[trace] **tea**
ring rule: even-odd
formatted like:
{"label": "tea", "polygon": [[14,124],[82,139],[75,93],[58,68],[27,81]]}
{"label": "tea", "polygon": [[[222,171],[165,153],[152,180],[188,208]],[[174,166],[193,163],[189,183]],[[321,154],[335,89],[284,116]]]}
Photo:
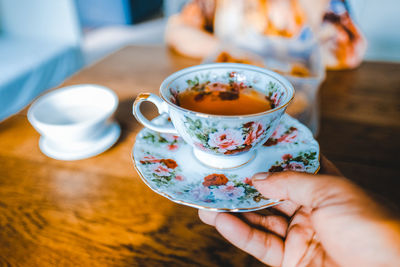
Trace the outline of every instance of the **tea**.
{"label": "tea", "polygon": [[232,83],[224,83],[216,82],[212,83],[208,82],[201,84],[197,84],[183,92],[179,93],[177,104],[183,108],[198,112],[216,115],[245,115],[263,112],[271,109],[274,107],[268,97],[249,86],[247,86],[242,83],[230,82]]}

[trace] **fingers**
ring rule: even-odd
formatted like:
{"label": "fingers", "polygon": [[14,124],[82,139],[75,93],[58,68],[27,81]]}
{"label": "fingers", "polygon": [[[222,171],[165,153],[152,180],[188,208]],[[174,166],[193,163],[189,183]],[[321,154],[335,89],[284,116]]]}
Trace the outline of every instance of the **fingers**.
{"label": "fingers", "polygon": [[[315,262],[317,254],[318,249],[318,241],[312,237],[316,236],[312,228],[305,228],[297,224],[290,227],[287,238],[285,242],[285,252],[282,264],[282,266],[311,266],[310,262]],[[314,266],[323,266],[321,263]],[[309,255],[312,255],[311,260]]]}
{"label": "fingers", "polygon": [[286,232],[288,227],[288,221],[284,218],[282,216],[274,215],[265,216],[261,215],[251,212],[247,213],[244,213],[243,216],[246,221],[252,225],[260,226],[269,231],[283,238],[286,236]]}
{"label": "fingers", "polygon": [[269,198],[278,199],[289,200],[296,204],[312,208],[318,207],[342,191],[347,191],[353,187],[351,183],[343,179],[325,175],[314,175],[297,172],[282,172],[280,173],[259,173],[253,176],[253,184],[260,193]]}
{"label": "fingers", "polygon": [[296,204],[289,200],[286,200],[281,203],[280,204],[273,207],[270,209],[276,210],[282,213],[288,217],[292,217],[294,213],[298,210],[300,206],[297,204]]}
{"label": "fingers", "polygon": [[283,240],[279,237],[273,234],[264,232],[251,227],[234,215],[227,213],[216,213],[208,211],[204,211],[200,210],[199,213],[201,219],[205,222],[210,224],[214,224],[219,233],[235,246],[252,255],[268,265],[275,266],[280,266],[283,256]]}
{"label": "fingers", "polygon": [[219,213],[218,212],[214,212],[200,209],[199,208],[198,213],[199,217],[203,223],[213,226],[215,226],[215,222],[216,218]]}
{"label": "fingers", "polygon": [[[288,226],[288,221],[281,216],[275,215],[269,215],[265,216],[250,212],[241,214],[244,220],[249,224],[253,226],[258,226],[262,227],[262,228],[282,237],[283,239],[286,235],[286,233]],[[216,217],[221,213],[203,210],[199,210],[199,216],[202,221],[207,224],[212,226],[216,226]]]}
{"label": "fingers", "polygon": [[[315,253],[318,246],[314,246],[318,243],[315,237],[315,231],[311,222],[310,217],[310,210],[302,206],[295,214],[291,221],[285,242],[285,251],[282,266],[308,266],[310,262],[309,255],[313,256],[311,260],[315,260]],[[315,266],[322,266],[322,264],[318,264],[320,265]]]}

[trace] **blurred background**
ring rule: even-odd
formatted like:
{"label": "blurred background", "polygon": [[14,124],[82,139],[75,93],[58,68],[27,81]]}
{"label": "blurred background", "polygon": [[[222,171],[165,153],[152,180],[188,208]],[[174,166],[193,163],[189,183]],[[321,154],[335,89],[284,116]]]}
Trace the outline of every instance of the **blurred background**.
{"label": "blurred background", "polygon": [[[168,19],[172,15],[178,13],[188,1],[184,0],[59,0],[0,0],[0,121],[17,112],[32,101],[40,93],[61,83],[64,79],[80,69],[97,61],[122,47],[130,44],[149,45],[164,45],[164,35]],[[400,35],[398,31],[400,27],[399,6],[398,0],[347,0],[346,4],[351,17],[364,34],[368,42],[368,47],[364,59],[372,61],[400,61]]]}

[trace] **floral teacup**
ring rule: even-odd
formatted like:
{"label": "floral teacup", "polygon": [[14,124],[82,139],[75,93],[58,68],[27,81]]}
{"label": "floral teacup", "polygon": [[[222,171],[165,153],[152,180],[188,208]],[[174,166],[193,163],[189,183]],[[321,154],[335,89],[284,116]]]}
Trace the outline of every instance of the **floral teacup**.
{"label": "floral teacup", "polygon": [[[282,76],[274,72],[258,67],[242,64],[216,63],[196,66],[183,69],[167,77],[160,86],[160,92],[161,98],[154,94],[142,93],[137,97],[133,105],[133,113],[137,120],[146,127],[155,131],[180,135],[193,149],[194,156],[204,164],[216,168],[235,168],[247,163],[255,156],[257,148],[265,142],[270,137],[277,126],[288,105],[294,96],[293,86]],[[264,94],[271,102],[274,108],[261,113],[245,115],[233,115],[229,116],[206,114],[193,111],[180,107],[177,102],[177,95],[194,85],[208,82],[237,83],[241,86],[250,87]],[[160,114],[167,113],[171,119],[172,124],[158,125],[146,119],[140,111],[140,104],[146,100],[156,105]]]}

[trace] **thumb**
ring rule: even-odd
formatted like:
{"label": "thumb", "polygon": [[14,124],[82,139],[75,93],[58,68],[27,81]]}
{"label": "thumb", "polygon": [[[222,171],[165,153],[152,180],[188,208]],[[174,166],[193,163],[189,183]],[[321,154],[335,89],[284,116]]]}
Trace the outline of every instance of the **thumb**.
{"label": "thumb", "polygon": [[255,187],[262,195],[268,198],[284,200],[289,200],[299,205],[314,208],[318,207],[329,201],[333,201],[338,197],[353,195],[356,191],[358,195],[361,190],[359,189],[349,181],[343,178],[326,175],[316,175],[304,173],[286,171],[288,172],[272,173],[259,173],[254,175],[252,180]]}

